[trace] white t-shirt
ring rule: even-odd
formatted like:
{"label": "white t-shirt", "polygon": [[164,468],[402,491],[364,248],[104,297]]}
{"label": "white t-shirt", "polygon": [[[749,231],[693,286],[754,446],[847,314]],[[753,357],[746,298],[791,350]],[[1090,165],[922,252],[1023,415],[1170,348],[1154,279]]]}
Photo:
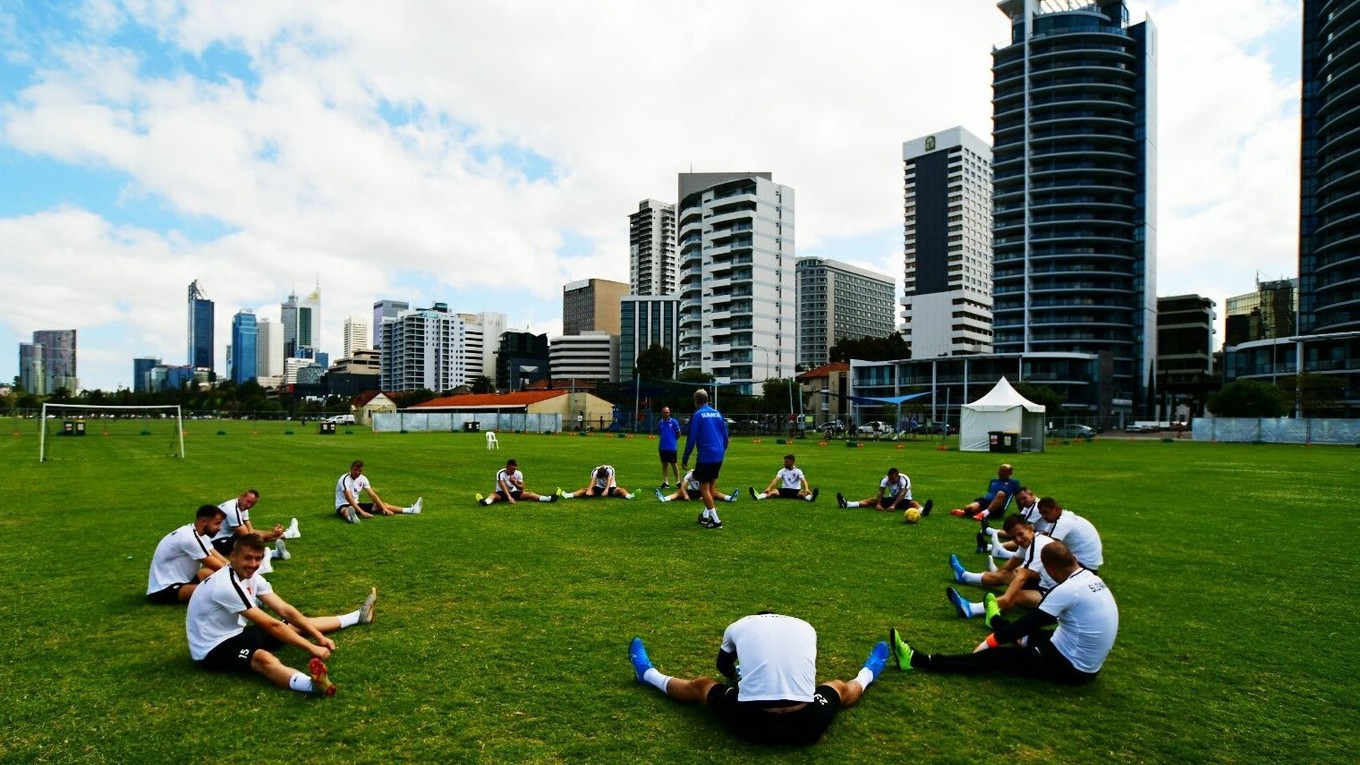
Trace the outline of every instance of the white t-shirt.
{"label": "white t-shirt", "polygon": [[231,566],[224,566],[197,587],[190,598],[186,619],[186,630],[191,656],[194,660],[203,660],[216,645],[241,633],[250,622],[243,614],[247,609],[258,606],[258,597],[272,593],[272,587],[259,573],[248,579],[240,579]]}
{"label": "white t-shirt", "polygon": [[[611,485],[615,476],[615,471],[613,467],[608,465],[600,465],[591,471],[591,478],[594,487],[601,489],[605,488]],[[606,477],[600,478],[597,474],[600,469],[607,470]]]}
{"label": "white t-shirt", "polygon": [[801,469],[795,467],[793,468],[781,468],[777,473],[777,478],[782,481],[781,488],[797,490],[801,489],[805,475]]}
{"label": "white t-shirt", "polygon": [[249,511],[238,506],[239,497],[222,502],[217,506],[225,513],[225,518],[213,540],[234,537],[233,529],[250,521]]}
{"label": "white t-shirt", "polygon": [[1040,610],[1057,618],[1058,626],[1052,636],[1052,645],[1081,672],[1094,673],[1100,669],[1113,646],[1117,632],[1119,619],[1117,606],[1109,589],[1100,577],[1084,569],[1079,569],[1049,592],[1039,606]]}
{"label": "white t-shirt", "polygon": [[1068,510],[1064,510],[1047,532],[1051,536],[1064,542],[1083,567],[1097,569],[1103,567],[1103,549],[1100,537],[1094,526],[1087,520]]}
{"label": "white t-shirt", "polygon": [[697,494],[700,490],[700,482],[695,479],[693,470],[688,470],[681,480],[681,484],[689,494]]}
{"label": "white t-shirt", "polygon": [[1039,586],[1042,592],[1048,592],[1056,586],[1056,582],[1051,578],[1041,561],[1041,549],[1054,540],[1050,536],[1036,533],[1030,547],[1023,551],[1023,567],[1039,574]]}
{"label": "white t-shirt", "polygon": [[1043,533],[1047,531],[1048,525],[1042,518],[1038,510],[1037,502],[1029,507],[1020,506],[1017,511],[1023,520],[1030,522],[1034,526],[1036,533]]}
{"label": "white t-shirt", "polygon": [[743,702],[784,700],[798,702],[812,702],[816,683],[816,632],[808,622],[794,617],[772,614],[746,616],[730,625],[725,630],[721,647],[724,652],[735,653],[741,668],[741,678],[738,688],[738,700]]}
{"label": "white t-shirt", "polygon": [[211,555],[211,541],[207,536],[197,534],[193,523],[176,529],[162,538],[155,549],[150,566],[147,595],[158,592],[176,584],[188,583],[196,576],[203,560]]}
{"label": "white t-shirt", "polygon": [[335,493],[335,506],[338,508],[349,504],[344,493],[347,488],[357,504],[360,499],[360,492],[369,488],[370,484],[367,477],[362,474],[357,478],[352,478],[347,471],[341,476],[337,482]]}
{"label": "white t-shirt", "polygon": [[891,482],[886,474],[880,482],[880,489],[884,489],[884,495],[888,498],[895,500],[902,499],[911,500],[912,496],[909,478],[904,473],[900,473],[896,482]]}
{"label": "white t-shirt", "polygon": [[502,469],[496,474],[496,485],[493,491],[503,491],[502,484],[508,485],[512,493],[519,493],[523,484],[523,474],[520,470],[509,471]]}

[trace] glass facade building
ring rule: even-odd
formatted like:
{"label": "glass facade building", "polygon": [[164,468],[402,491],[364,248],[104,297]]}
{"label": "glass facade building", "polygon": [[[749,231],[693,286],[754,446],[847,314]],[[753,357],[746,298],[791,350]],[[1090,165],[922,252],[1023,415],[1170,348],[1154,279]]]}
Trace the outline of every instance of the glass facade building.
{"label": "glass facade building", "polygon": [[188,286],[188,343],[187,364],[194,368],[213,369],[214,315],[214,302],[208,299],[196,279]]}
{"label": "glass facade building", "polygon": [[257,377],[257,340],[258,332],[255,314],[249,310],[241,310],[233,317],[231,330],[232,362],[230,373],[232,381],[238,385]]}

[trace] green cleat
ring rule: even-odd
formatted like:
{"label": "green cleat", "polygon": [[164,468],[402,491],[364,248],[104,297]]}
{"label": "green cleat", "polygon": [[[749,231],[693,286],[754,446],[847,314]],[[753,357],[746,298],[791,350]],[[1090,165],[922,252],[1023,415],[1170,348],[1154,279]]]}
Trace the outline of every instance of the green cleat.
{"label": "green cleat", "polygon": [[915,651],[905,642],[901,638],[896,628],[891,628],[889,644],[893,660],[901,671],[908,671],[912,669],[911,665],[911,661]]}
{"label": "green cleat", "polygon": [[475,501],[482,504],[485,498],[483,494],[477,493],[475,496]]}
{"label": "green cleat", "polygon": [[983,601],[985,612],[985,619],[984,624],[990,628],[991,624],[993,618],[1000,615],[1000,609],[995,595],[989,592],[984,595]]}

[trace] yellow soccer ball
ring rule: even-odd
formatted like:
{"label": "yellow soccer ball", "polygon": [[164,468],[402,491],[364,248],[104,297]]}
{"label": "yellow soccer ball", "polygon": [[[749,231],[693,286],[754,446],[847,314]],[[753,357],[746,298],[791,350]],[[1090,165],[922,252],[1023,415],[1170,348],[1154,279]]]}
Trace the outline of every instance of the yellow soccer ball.
{"label": "yellow soccer ball", "polygon": [[919,522],[921,518],[921,511],[917,508],[913,507],[907,509],[904,513],[904,522],[910,524],[915,524]]}

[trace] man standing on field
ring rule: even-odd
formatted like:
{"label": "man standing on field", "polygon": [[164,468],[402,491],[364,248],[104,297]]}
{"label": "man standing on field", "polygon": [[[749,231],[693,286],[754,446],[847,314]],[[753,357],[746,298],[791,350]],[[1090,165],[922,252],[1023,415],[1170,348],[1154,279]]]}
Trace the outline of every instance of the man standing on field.
{"label": "man standing on field", "polygon": [[682,465],[687,471],[690,455],[697,449],[698,453],[694,476],[699,482],[705,510],[700,520],[705,529],[722,529],[722,523],[714,506],[715,485],[724,459],[729,440],[726,422],[721,413],[709,405],[709,396],[703,388],[695,391],[693,398],[696,409],[690,421]]}
{"label": "man standing on field", "polygon": [[662,417],[658,423],[659,442],[658,449],[663,480],[660,488],[670,488],[668,469],[675,476],[677,488],[680,484],[680,475],[677,464],[678,441],[681,431],[679,423],[671,417],[671,410],[667,407],[662,407]]}

